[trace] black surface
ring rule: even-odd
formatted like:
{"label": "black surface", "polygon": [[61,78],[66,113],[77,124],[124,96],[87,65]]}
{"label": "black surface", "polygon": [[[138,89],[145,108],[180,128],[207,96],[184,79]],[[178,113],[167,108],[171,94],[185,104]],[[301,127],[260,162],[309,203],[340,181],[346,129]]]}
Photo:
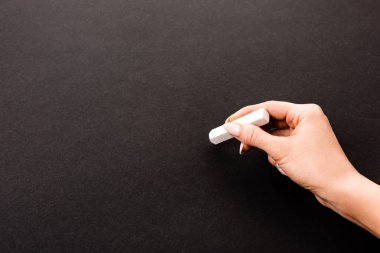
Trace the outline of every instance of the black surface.
{"label": "black surface", "polygon": [[281,175],[267,163],[265,154],[257,150],[243,156],[238,155],[238,144],[235,140],[216,147],[208,142],[208,130],[222,123],[228,115],[243,106],[271,99],[284,100],[301,103],[312,102],[320,104],[329,118],[344,149],[353,163],[363,174],[380,184],[380,89],[380,1],[325,0],[319,1],[298,0],[238,1],[217,0],[177,1],[72,1],[2,0],[0,7],[0,252],[317,252],[376,252],[380,247],[376,238],[318,204],[313,195],[297,186]]}

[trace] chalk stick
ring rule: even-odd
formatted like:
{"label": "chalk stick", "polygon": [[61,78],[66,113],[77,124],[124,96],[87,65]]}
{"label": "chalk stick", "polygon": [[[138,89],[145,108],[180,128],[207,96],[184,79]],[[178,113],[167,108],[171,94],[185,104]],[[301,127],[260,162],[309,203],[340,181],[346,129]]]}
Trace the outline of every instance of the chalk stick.
{"label": "chalk stick", "polygon": [[[262,126],[268,123],[269,123],[269,119],[270,117],[268,113],[265,109],[262,108],[243,116],[231,122],[234,122],[242,124],[252,124],[258,126]],[[224,126],[218,126],[220,127],[215,128],[210,131],[209,136],[210,141],[214,144],[218,144],[227,140],[233,138],[223,127]]]}

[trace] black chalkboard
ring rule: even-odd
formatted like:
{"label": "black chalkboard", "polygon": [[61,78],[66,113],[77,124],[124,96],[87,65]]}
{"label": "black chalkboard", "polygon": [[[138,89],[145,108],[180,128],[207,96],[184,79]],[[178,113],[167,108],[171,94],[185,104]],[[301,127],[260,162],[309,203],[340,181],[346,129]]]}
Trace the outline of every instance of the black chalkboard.
{"label": "black chalkboard", "polygon": [[243,106],[273,99],[302,103],[317,103],[324,109],[347,155],[359,171],[375,182],[380,183],[380,14],[380,2],[341,0],[328,1],[292,0],[239,1],[225,0],[154,0],[131,1],[112,0],[78,1],[6,0],[0,2],[0,252],[363,252],[380,247],[375,237],[319,204],[311,194],[277,172],[268,162],[264,152],[254,150],[243,156],[238,155],[239,143],[234,140],[215,146],[208,141],[208,131],[222,123],[228,115]]}

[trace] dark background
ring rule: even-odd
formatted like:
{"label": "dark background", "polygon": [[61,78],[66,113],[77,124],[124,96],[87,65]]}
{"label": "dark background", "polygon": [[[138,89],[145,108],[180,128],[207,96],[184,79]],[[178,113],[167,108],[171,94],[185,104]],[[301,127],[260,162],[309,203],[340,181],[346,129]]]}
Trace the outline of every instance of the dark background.
{"label": "dark background", "polygon": [[123,1],[119,0],[73,1],[1,0],[0,8],[0,252],[314,252],[375,252],[380,248],[378,239],[319,204],[312,194],[300,188],[269,165],[263,152],[256,150],[240,157],[238,153],[239,144],[235,140],[216,146],[209,143],[208,131],[224,122],[228,115],[243,106],[271,99],[320,104],[328,116],[345,151],[359,171],[374,181],[380,184],[380,28],[380,1],[322,0],[240,0]]}

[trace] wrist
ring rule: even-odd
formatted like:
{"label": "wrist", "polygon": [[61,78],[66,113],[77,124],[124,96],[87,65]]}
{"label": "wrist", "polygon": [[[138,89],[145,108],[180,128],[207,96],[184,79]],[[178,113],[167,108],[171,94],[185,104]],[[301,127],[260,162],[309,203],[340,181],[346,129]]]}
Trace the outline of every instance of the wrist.
{"label": "wrist", "polygon": [[343,179],[338,181],[331,190],[329,197],[325,199],[324,205],[356,224],[366,229],[378,237],[380,237],[380,215],[378,211],[380,208],[380,186],[370,180],[354,170],[347,174]]}
{"label": "wrist", "polygon": [[355,211],[353,207],[351,202],[358,197],[359,191],[365,184],[365,177],[363,176],[355,170],[346,174],[341,180],[337,180],[330,190],[327,198],[326,199],[326,206],[330,208],[344,216],[351,216],[352,211]]}

